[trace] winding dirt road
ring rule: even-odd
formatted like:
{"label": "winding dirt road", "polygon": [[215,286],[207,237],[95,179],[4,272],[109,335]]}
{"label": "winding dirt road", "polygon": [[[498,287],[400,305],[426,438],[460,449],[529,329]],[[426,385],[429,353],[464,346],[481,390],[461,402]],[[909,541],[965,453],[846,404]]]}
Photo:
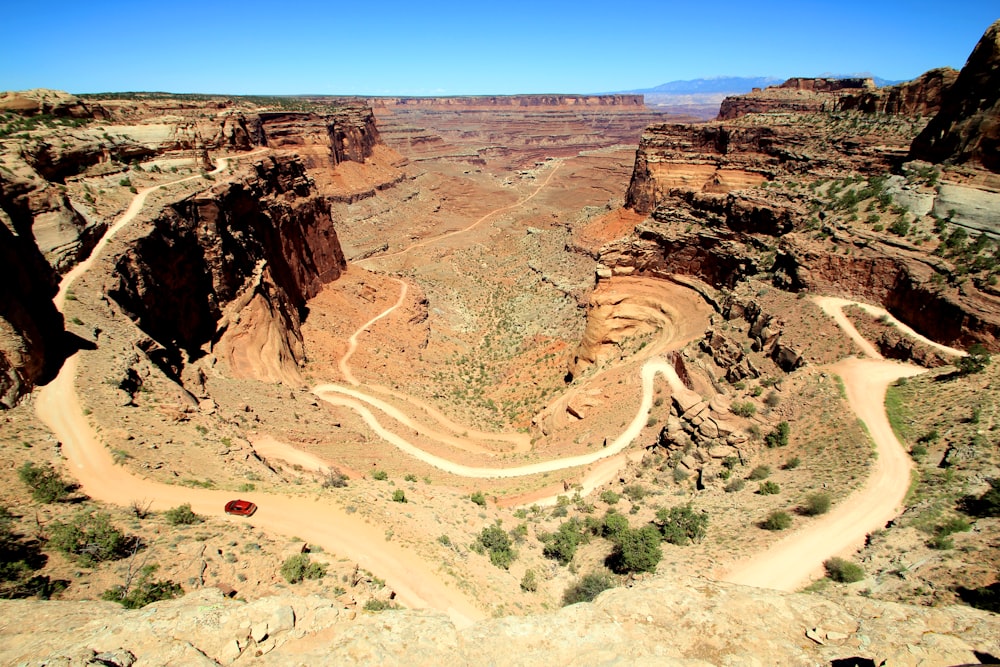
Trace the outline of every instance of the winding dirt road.
{"label": "winding dirt road", "polygon": [[[378,573],[396,593],[401,603],[412,608],[434,608],[446,611],[458,627],[466,626],[483,617],[482,612],[461,592],[445,585],[436,569],[411,551],[386,541],[381,530],[345,513],[330,501],[287,497],[274,494],[254,493],[252,499],[260,506],[254,517],[235,519],[224,514],[223,505],[234,496],[230,492],[188,488],[164,484],[135,476],[115,464],[110,453],[98,437],[83,413],[74,384],[80,356],[79,352],[66,361],[55,379],[37,391],[36,410],[39,419],[49,427],[61,443],[61,450],[71,472],[80,484],[82,491],[95,500],[126,506],[135,501],[149,502],[153,510],[164,510],[188,502],[196,513],[224,520],[246,522],[273,533],[299,537],[356,561],[363,568]],[[55,303],[61,312],[68,291],[76,280],[86,272],[113,236],[136,216],[153,186],[140,192],[123,215],[107,232],[88,259],[64,277]],[[216,172],[224,168],[228,160],[219,160]],[[172,182],[188,181],[201,175]]]}
{"label": "winding dirt road", "polygon": [[[866,483],[828,513],[746,561],[735,564],[720,579],[735,583],[793,591],[823,574],[822,562],[831,557],[850,554],[862,546],[870,532],[881,528],[899,513],[911,480],[912,461],[893,433],[884,408],[885,393],[889,385],[901,377],[910,377],[927,371],[921,367],[884,360],[871,343],[863,338],[843,312],[843,306],[857,305],[879,316],[892,316],[877,307],[833,297],[813,297],[814,301],[866,352],[868,359],[847,358],[829,368],[843,379],[849,405],[866,426],[875,444],[877,455],[872,471]],[[950,354],[960,355],[964,352],[928,341],[918,334],[919,338]],[[912,330],[899,323],[904,332]]]}

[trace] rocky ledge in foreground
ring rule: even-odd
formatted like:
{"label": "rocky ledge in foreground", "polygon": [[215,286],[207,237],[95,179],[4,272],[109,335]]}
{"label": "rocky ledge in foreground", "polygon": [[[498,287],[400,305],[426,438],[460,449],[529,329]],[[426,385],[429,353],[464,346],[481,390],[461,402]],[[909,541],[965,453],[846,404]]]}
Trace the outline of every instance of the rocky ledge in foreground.
{"label": "rocky ledge in foreground", "polygon": [[[966,607],[924,608],[850,597],[834,602],[815,595],[791,594],[692,579],[670,582],[660,579],[604,593],[594,603],[574,605],[546,615],[492,619],[458,630],[444,613],[424,611],[389,611],[370,613],[347,609],[337,600],[315,597],[271,597],[248,603],[228,599],[212,588],[124,613],[115,603],[14,601],[0,603],[0,662],[7,664],[211,665],[252,663],[261,665],[382,664],[602,664],[713,665],[752,664],[819,665],[846,658],[867,658],[877,664],[906,665],[976,664],[1000,654],[1000,616]],[[30,619],[31,624],[13,623],[10,619]]]}

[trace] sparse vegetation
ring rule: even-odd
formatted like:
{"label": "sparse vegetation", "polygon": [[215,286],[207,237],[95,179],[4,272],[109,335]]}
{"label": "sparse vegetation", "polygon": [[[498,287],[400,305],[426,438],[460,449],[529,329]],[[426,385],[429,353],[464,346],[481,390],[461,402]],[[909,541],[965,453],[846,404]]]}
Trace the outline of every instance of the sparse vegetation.
{"label": "sparse vegetation", "polygon": [[778,484],[772,481],[764,481],[759,485],[757,493],[760,495],[774,495],[780,493],[780,488]]}
{"label": "sparse vegetation", "polygon": [[784,530],[790,527],[792,523],[792,516],[787,512],[779,510],[774,510],[761,522],[761,527],[767,530],[776,531]]}
{"label": "sparse vegetation", "polygon": [[471,494],[470,499],[472,502],[480,506],[485,507],[486,503],[486,499],[484,495],[481,491],[476,491]]}
{"label": "sparse vegetation", "polygon": [[823,562],[823,565],[827,575],[831,580],[841,583],[852,583],[860,581],[866,576],[861,566],[839,557],[834,557]]}
{"label": "sparse vegetation", "polygon": [[806,497],[805,501],[802,508],[802,513],[808,516],[815,516],[827,513],[831,506],[831,497],[826,493],[812,493]]}
{"label": "sparse vegetation", "polygon": [[783,447],[788,445],[791,427],[787,421],[781,421],[774,430],[767,434],[765,438],[765,443],[768,448]]}
{"label": "sparse vegetation", "polygon": [[32,497],[35,501],[43,503],[52,503],[66,499],[72,491],[73,486],[67,482],[48,464],[40,465],[27,461],[18,470],[18,477],[29,489]]}
{"label": "sparse vegetation", "polygon": [[186,503],[166,511],[164,515],[167,523],[174,526],[183,525],[191,525],[203,522],[203,518],[194,513],[189,503]]}
{"label": "sparse vegetation", "polygon": [[694,510],[693,506],[689,504],[659,509],[656,514],[656,523],[659,527],[663,540],[676,545],[684,545],[690,542],[698,542],[706,535],[708,523],[708,514]]}
{"label": "sparse vegetation", "polygon": [[138,546],[134,540],[129,540],[124,533],[112,524],[110,515],[106,513],[81,511],[70,522],[54,521],[48,527],[48,545],[72,558],[82,565],[91,566],[102,561],[115,560],[128,555],[131,546]]}
{"label": "sparse vegetation", "polygon": [[564,592],[563,599],[563,605],[566,606],[582,602],[591,602],[602,592],[615,586],[614,580],[610,574],[603,572],[594,572],[586,575],[572,585]]}
{"label": "sparse vegetation", "polygon": [[537,578],[533,569],[527,569],[520,582],[521,589],[526,592],[535,592],[538,588]]}
{"label": "sparse vegetation", "polygon": [[516,552],[513,548],[510,537],[505,530],[497,523],[483,529],[478,537],[474,546],[479,551],[488,553],[492,564],[506,570],[517,557]]}
{"label": "sparse vegetation", "polygon": [[307,579],[318,579],[323,578],[326,574],[327,569],[326,565],[316,562],[312,562],[308,554],[303,553],[293,555],[287,558],[281,566],[280,573],[285,580],[291,584],[295,584]]}

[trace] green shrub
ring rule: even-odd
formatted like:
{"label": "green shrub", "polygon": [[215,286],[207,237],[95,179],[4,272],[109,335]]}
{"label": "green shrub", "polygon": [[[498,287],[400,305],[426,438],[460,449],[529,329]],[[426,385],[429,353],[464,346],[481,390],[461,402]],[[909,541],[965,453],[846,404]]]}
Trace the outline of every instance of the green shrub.
{"label": "green shrub", "polygon": [[606,538],[613,540],[619,539],[620,535],[629,529],[629,522],[627,517],[616,512],[610,512],[606,514],[602,523],[601,535]]}
{"label": "green shrub", "polygon": [[490,561],[495,566],[506,570],[516,558],[516,553],[513,548],[510,538],[498,523],[483,529],[477,538],[476,545],[481,549],[489,553]]}
{"label": "green shrub", "polygon": [[397,609],[397,607],[394,602],[372,598],[367,600],[363,607],[365,611],[374,612],[378,612]]}
{"label": "green shrub", "polygon": [[565,590],[563,597],[563,606],[566,606],[582,602],[591,602],[602,592],[615,586],[615,582],[610,574],[602,572],[594,572],[586,575]]}
{"label": "green shrub", "polygon": [[801,459],[796,456],[788,459],[783,465],[783,469],[787,470],[791,470],[795,469],[799,467],[801,463]]}
{"label": "green shrub", "polygon": [[779,395],[772,389],[765,398],[764,402],[768,407],[773,408],[777,407],[780,403],[781,399]]}
{"label": "green shrub", "polygon": [[806,497],[802,510],[803,514],[810,516],[815,516],[827,513],[831,506],[831,499],[828,493],[813,493]]}
{"label": "green shrub", "polygon": [[725,493],[731,493],[738,492],[745,488],[745,481],[740,478],[730,481],[725,487]]}
{"label": "green shrub", "polygon": [[393,502],[403,503],[407,502],[404,491],[400,489],[398,489],[393,492],[392,499]]}
{"label": "green shrub", "polygon": [[752,417],[756,412],[756,407],[754,403],[749,401],[744,402],[733,402],[731,405],[731,411],[738,416],[746,418]]}
{"label": "green shrub", "polygon": [[980,373],[989,365],[991,358],[989,352],[983,345],[976,343],[971,346],[967,352],[967,355],[958,359],[955,364],[961,374],[966,375]]}
{"label": "green shrub", "polygon": [[790,527],[792,523],[792,517],[785,511],[776,510],[771,512],[761,523],[761,527],[767,530],[776,531],[784,530]]}
{"label": "green shrub", "polygon": [[660,508],[656,515],[656,523],[659,527],[663,540],[676,545],[685,545],[690,541],[696,542],[701,540],[707,532],[708,518],[707,513],[695,511],[690,503],[685,505],[674,506],[668,509]]}
{"label": "green shrub", "polygon": [[771,468],[766,465],[761,465],[754,468],[746,478],[751,481],[757,481],[765,479],[771,475]]}
{"label": "green shrub", "polygon": [[387,471],[379,470],[374,470],[372,473],[372,479],[379,481],[384,481],[388,479]]}
{"label": "green shrub", "polygon": [[411,473],[404,476],[404,480],[408,482],[417,482],[417,476]]}
{"label": "green shrub", "polygon": [[522,578],[520,584],[521,589],[526,592],[533,592],[537,591],[538,585],[536,574],[532,569],[528,569]]}
{"label": "green shrub", "polygon": [[954,542],[950,535],[937,534],[931,537],[926,543],[929,548],[937,550],[949,550],[954,548]]}
{"label": "green shrub", "polygon": [[620,499],[620,495],[612,490],[604,490],[600,495],[600,500],[605,503],[609,505],[613,505],[617,503]]}
{"label": "green shrub", "polygon": [[638,502],[647,495],[648,492],[646,488],[639,484],[632,484],[624,487],[623,492],[628,498],[634,502]]}
{"label": "green shrub", "polygon": [[661,536],[659,529],[654,525],[647,525],[637,529],[627,529],[620,534],[608,561],[613,571],[622,574],[634,572],[653,572],[662,557],[662,550],[660,546]]}
{"label": "green shrub", "polygon": [[176,598],[184,594],[183,588],[178,584],[170,580],[162,581],[152,579],[151,575],[157,569],[157,565],[150,565],[143,568],[138,580],[128,587],[120,585],[102,592],[101,599],[121,603],[126,609],[138,609],[155,602]]}
{"label": "green shrub", "polygon": [[823,563],[827,576],[834,581],[842,583],[853,583],[864,579],[865,573],[862,567],[845,559],[838,557],[834,557],[827,560]]}
{"label": "green shrub", "polygon": [[171,525],[191,525],[203,522],[203,518],[194,513],[189,503],[184,504],[166,511],[164,515],[167,522]]}
{"label": "green shrub", "polygon": [[38,502],[49,503],[60,501],[68,497],[73,489],[72,485],[68,483],[48,464],[38,465],[28,461],[18,468],[18,477],[29,488],[33,499]]}
{"label": "green shrub", "polygon": [[783,447],[788,445],[790,432],[790,426],[787,421],[783,421],[778,424],[776,428],[765,437],[765,443],[768,448]]}
{"label": "green shrub", "polygon": [[564,565],[570,564],[579,545],[585,538],[582,533],[580,523],[574,518],[560,525],[556,532],[545,537],[544,541],[543,554],[547,557],[555,560]]}
{"label": "green shrub", "polygon": [[118,559],[127,555],[129,550],[129,541],[124,534],[113,525],[109,514],[100,512],[81,512],[69,523],[54,521],[49,526],[49,546],[69,556],[84,566],[91,566],[99,562]]}
{"label": "green shrub", "polygon": [[765,481],[760,484],[758,488],[758,494],[763,495],[772,495],[780,493],[780,488],[778,484],[774,482],[770,481]]}
{"label": "green shrub", "polygon": [[486,500],[484,495],[481,491],[477,491],[471,494],[470,499],[472,502],[480,506],[486,506]]}
{"label": "green shrub", "polygon": [[326,567],[324,564],[311,562],[308,554],[301,553],[291,556],[285,560],[280,569],[280,573],[285,580],[292,584],[298,583],[305,579],[318,579],[326,576]]}

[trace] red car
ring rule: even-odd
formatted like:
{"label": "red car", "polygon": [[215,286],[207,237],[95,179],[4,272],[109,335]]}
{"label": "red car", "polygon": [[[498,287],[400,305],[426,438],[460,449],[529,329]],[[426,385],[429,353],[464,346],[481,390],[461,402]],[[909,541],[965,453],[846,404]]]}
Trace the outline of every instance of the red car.
{"label": "red car", "polygon": [[225,512],[228,514],[243,516],[250,516],[254,514],[258,507],[252,502],[244,500],[231,500],[225,506]]}

